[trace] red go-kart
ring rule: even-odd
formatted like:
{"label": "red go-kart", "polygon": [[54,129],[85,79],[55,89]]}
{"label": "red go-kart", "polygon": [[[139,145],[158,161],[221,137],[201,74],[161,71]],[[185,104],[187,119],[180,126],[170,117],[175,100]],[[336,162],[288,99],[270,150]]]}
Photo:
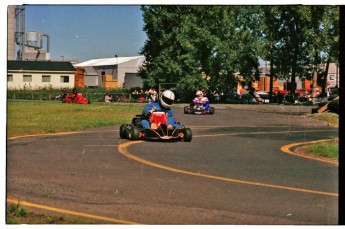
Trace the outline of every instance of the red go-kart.
{"label": "red go-kart", "polygon": [[59,95],[59,98],[62,103],[69,103],[86,104],[90,104],[90,101],[88,99],[84,98],[82,94],[80,93],[66,93]]}
{"label": "red go-kart", "polygon": [[141,122],[146,117],[143,115],[136,115],[132,120],[132,124],[122,124],[120,127],[120,137],[124,139],[134,140],[145,139],[150,140],[179,141],[177,140],[188,142],[192,141],[192,132],[190,128],[186,128],[182,123],[176,123],[180,127],[172,127],[168,125],[167,118],[167,113],[160,111],[155,111],[151,113],[151,114],[148,120],[151,126],[153,123],[156,128],[152,129],[146,129],[142,127]]}

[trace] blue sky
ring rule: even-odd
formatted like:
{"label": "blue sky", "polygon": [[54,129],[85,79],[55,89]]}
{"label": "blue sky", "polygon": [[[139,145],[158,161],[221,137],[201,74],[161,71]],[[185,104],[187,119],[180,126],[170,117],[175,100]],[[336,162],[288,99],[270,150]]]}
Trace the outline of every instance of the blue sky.
{"label": "blue sky", "polygon": [[[146,40],[146,35],[143,29],[143,24],[142,13],[139,5],[26,5],[25,8],[26,31],[34,31],[43,34],[48,34],[50,37],[50,54],[52,60],[65,58],[63,59],[75,59],[81,62],[97,58],[105,58],[112,57],[116,54],[120,57],[138,55]],[[44,44],[43,49],[46,50],[46,41],[44,37]]]}

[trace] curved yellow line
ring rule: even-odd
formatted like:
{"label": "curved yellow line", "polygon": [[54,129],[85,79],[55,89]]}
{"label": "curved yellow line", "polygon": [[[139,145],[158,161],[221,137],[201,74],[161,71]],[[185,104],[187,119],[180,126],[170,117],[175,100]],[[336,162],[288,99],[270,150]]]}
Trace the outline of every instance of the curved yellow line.
{"label": "curved yellow line", "polygon": [[143,142],[144,141],[133,141],[131,142],[127,142],[119,145],[118,147],[118,151],[125,156],[129,158],[144,164],[154,167],[166,170],[173,172],[200,177],[218,180],[236,183],[250,185],[266,187],[279,189],[309,193],[323,195],[338,197],[338,194],[336,193],[327,192],[312,190],[297,188],[290,187],[270,184],[261,183],[248,181],[229,178],[211,175],[193,172],[182,170],[167,166],[155,163],[141,158],[129,153],[126,148],[131,145],[136,144]]}
{"label": "curved yellow line", "polygon": [[280,149],[282,152],[290,154],[296,156],[305,158],[319,161],[327,163],[334,164],[338,165],[338,162],[327,160],[326,159],[318,158],[306,155],[302,155],[295,153],[291,150],[290,149],[297,146],[304,145],[314,144],[315,143],[329,141],[329,139],[324,139],[326,140],[318,140],[307,142],[303,142],[288,144],[281,147]]}
{"label": "curved yellow line", "polygon": [[114,223],[123,224],[139,224],[139,223],[131,221],[123,220],[107,217],[100,216],[91,214],[84,213],[73,211],[63,209],[36,204],[25,201],[12,198],[7,198],[6,201],[10,203],[17,204],[24,206],[30,207],[47,210],[65,214],[73,215],[83,217],[100,220]]}

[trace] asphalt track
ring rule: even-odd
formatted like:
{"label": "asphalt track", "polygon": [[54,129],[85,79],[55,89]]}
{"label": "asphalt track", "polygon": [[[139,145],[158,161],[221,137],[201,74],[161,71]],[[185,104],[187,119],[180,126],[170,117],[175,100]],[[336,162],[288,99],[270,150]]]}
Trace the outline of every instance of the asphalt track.
{"label": "asphalt track", "polygon": [[7,140],[7,203],[18,203],[38,211],[84,218],[100,224],[192,224],[299,225],[332,225],[338,223],[338,164],[331,162],[294,155],[293,150],[298,145],[338,136],[338,129],[329,127],[326,123],[309,119],[302,115],[310,111],[311,107],[295,106],[253,105],[216,105],[216,114],[212,116],[206,115],[184,115],[182,106],[173,108],[177,119],[193,130],[193,142],[155,142],[137,141],[133,142],[119,138],[119,126],[105,127],[80,132],[13,138]]}

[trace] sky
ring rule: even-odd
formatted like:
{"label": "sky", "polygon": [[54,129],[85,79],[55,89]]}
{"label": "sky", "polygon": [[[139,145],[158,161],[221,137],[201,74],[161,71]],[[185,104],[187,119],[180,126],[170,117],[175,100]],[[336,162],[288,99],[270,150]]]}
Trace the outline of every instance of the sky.
{"label": "sky", "polygon": [[[120,57],[137,56],[141,50],[146,40],[146,34],[143,30],[143,25],[142,12],[139,5],[38,5],[30,4],[25,6],[25,30],[37,32],[41,34],[48,34],[50,38],[50,50],[51,60],[77,60],[80,62],[98,58],[110,58],[116,55]],[[43,37],[43,50],[46,50],[46,39]]]}

